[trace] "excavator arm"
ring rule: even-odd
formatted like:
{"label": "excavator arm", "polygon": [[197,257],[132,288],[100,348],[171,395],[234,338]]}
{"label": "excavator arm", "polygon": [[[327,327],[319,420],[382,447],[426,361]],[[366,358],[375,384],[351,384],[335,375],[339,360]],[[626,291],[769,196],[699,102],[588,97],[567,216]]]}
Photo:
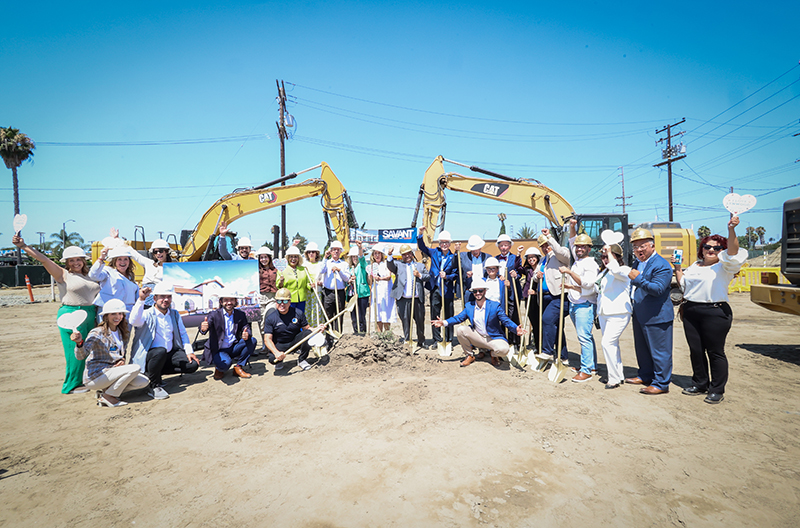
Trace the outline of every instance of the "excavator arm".
{"label": "excavator arm", "polygon": [[181,257],[181,261],[193,261],[202,260],[212,236],[217,235],[222,222],[231,223],[240,218],[254,213],[295,202],[310,197],[322,195],[321,201],[330,240],[334,237],[341,241],[346,251],[349,247],[349,227],[355,220],[349,198],[343,185],[326,163],[322,163],[316,166],[294,174],[290,177],[321,167],[322,171],[320,178],[310,179],[298,184],[281,186],[277,185],[267,188],[259,187],[233,192],[217,200],[203,215],[183,246]]}
{"label": "excavator arm", "polygon": [[[472,167],[445,159],[439,155],[426,171],[420,190],[420,198],[423,202],[423,220],[425,243],[431,245],[437,227],[444,228],[446,206],[445,189],[450,189],[531,209],[546,217],[555,228],[559,229],[575,214],[571,206],[561,195],[538,182],[512,178],[476,167]],[[493,177],[498,179],[490,179],[466,176],[453,172],[445,172],[443,164],[444,160]],[[416,213],[412,226],[416,226]]]}

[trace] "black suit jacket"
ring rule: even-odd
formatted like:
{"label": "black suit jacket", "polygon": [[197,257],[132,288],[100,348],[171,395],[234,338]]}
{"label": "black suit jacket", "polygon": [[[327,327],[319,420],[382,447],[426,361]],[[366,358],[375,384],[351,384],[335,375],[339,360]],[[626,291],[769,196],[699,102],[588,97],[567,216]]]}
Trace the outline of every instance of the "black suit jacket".
{"label": "black suit jacket", "polygon": [[[224,309],[219,307],[208,315],[209,330],[208,328],[209,337],[205,345],[205,354],[207,363],[212,354],[218,352],[224,340],[225,332]],[[241,340],[243,329],[247,327],[252,338],[253,335],[251,325],[248,323],[246,314],[238,309],[234,309],[233,314],[234,332],[236,341]]]}

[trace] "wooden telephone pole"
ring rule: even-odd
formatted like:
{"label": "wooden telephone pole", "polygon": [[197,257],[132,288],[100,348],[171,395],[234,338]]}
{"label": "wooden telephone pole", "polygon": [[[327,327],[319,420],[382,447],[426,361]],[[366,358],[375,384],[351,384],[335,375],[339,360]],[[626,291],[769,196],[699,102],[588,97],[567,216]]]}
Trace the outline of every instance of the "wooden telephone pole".
{"label": "wooden telephone pole", "polygon": [[[286,98],[285,89],[283,81],[276,80],[278,91],[279,113],[279,121],[276,122],[280,143],[280,176],[285,177],[285,140],[289,138],[285,126],[286,104]],[[283,242],[286,236],[286,205],[281,205],[281,219],[279,239],[279,244],[275,248],[275,258],[281,257],[285,257],[286,248]],[[281,186],[286,186],[285,180],[281,184]]]}
{"label": "wooden telephone pole", "polygon": [[680,122],[668,125],[660,130],[656,131],[657,135],[667,131],[667,136],[658,140],[657,144],[666,141],[666,148],[662,150],[662,159],[666,160],[653,166],[660,167],[666,164],[668,167],[668,188],[669,210],[669,221],[673,222],[673,205],[672,182],[672,163],[686,157],[685,151],[685,148],[682,143],[673,147],[671,140],[674,137],[684,135],[685,131],[672,135],[671,128],[686,122],[684,117]]}

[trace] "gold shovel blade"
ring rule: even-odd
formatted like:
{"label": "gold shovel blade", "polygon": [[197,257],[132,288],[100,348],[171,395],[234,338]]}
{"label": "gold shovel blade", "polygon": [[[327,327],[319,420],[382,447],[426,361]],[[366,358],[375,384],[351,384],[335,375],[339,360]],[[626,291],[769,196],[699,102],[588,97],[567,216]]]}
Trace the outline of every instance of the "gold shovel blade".
{"label": "gold shovel blade", "polygon": [[559,383],[564,380],[569,370],[568,366],[563,364],[559,358],[558,360],[554,361],[548,373],[548,379],[555,383]]}
{"label": "gold shovel blade", "polygon": [[452,355],[452,350],[443,342],[437,342],[437,348],[439,356],[448,357]]}

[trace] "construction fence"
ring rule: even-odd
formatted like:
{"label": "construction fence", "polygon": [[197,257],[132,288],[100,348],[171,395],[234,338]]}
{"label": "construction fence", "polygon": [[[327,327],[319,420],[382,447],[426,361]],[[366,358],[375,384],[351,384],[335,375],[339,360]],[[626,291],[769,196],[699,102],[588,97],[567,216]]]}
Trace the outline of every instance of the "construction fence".
{"label": "construction fence", "polygon": [[[789,284],[789,281],[782,275],[779,267],[743,267],[740,271],[734,278],[730,284],[728,289],[729,293],[735,293],[750,292],[750,286],[753,284]],[[767,282],[761,281],[763,277]]]}

